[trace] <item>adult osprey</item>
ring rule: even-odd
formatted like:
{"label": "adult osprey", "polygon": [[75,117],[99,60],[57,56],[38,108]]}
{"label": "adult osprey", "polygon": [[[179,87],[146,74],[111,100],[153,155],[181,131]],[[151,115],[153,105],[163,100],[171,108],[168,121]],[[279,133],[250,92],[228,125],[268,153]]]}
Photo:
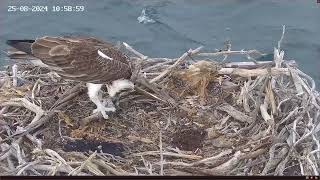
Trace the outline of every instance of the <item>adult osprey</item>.
{"label": "adult osprey", "polygon": [[[94,38],[47,37],[43,37],[35,40],[8,40],[7,44],[15,48],[41,60],[47,67],[58,74],[62,77],[68,79],[81,81],[87,83],[88,91],[88,95],[91,100],[98,108],[93,112],[101,112],[104,118],[108,119],[107,112],[116,110],[111,100],[118,92],[124,89],[134,89],[134,84],[129,80],[132,74],[131,67],[128,61],[128,57],[116,49],[110,44]],[[104,83],[106,84],[110,97],[107,101],[103,101],[99,92]]]}

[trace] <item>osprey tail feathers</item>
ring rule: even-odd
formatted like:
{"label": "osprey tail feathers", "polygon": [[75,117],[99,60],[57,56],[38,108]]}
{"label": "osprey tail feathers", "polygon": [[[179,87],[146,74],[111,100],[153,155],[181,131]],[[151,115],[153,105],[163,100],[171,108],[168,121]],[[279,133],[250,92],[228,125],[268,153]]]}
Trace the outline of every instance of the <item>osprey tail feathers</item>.
{"label": "osprey tail feathers", "polygon": [[32,54],[31,47],[31,46],[34,41],[35,40],[8,40],[7,39],[6,44],[13,47],[18,50],[30,55]]}
{"label": "osprey tail feathers", "polygon": [[6,43],[8,45],[12,47],[14,47],[7,50],[7,54],[11,59],[20,60],[27,60],[33,64],[37,66],[44,67],[49,67],[45,64],[39,59],[33,56],[32,53],[31,46],[34,41],[35,40],[7,40]]}

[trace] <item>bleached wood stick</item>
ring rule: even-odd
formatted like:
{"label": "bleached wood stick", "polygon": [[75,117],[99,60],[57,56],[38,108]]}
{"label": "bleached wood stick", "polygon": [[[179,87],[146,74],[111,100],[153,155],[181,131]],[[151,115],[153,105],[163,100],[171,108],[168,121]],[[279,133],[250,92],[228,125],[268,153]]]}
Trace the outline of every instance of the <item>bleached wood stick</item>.
{"label": "bleached wood stick", "polygon": [[281,49],[274,48],[274,57],[275,67],[276,67],[280,68],[283,61],[284,55],[284,51],[280,50]]}
{"label": "bleached wood stick", "polygon": [[164,160],[163,153],[162,138],[162,132],[160,129],[159,138],[159,143],[160,153],[159,151],[160,155],[160,175],[163,176],[164,174],[163,167],[164,169]]}
{"label": "bleached wood stick", "polygon": [[304,94],[303,87],[299,78],[300,78],[298,75],[297,71],[295,69],[289,68],[289,69],[291,73],[292,79],[294,83],[297,93],[297,95],[301,95]]}
{"label": "bleached wood stick", "polygon": [[[235,75],[245,77],[249,77],[265,75],[269,74],[268,69],[249,69],[231,68],[221,68],[218,73],[222,75]],[[274,76],[275,75],[282,75],[280,74],[290,75],[290,73],[288,68],[271,68],[270,74]]]}
{"label": "bleached wood stick", "polygon": [[246,122],[250,124],[253,122],[253,118],[239,111],[232,106],[226,103],[221,105],[215,108],[222,111],[223,111],[227,113],[235,119],[236,119],[242,122]]}
{"label": "bleached wood stick", "polygon": [[[56,166],[50,165],[40,164],[38,164],[31,167],[37,170],[46,171],[52,171],[54,169],[58,172],[69,173],[68,169],[65,168],[65,165]],[[83,173],[85,172],[80,172],[76,175],[87,176],[91,174]]]}
{"label": "bleached wood stick", "polygon": [[13,80],[12,80],[14,88],[15,87],[17,87],[17,76],[18,68],[17,64],[14,64],[12,67],[12,76]]}
{"label": "bleached wood stick", "polygon": [[135,175],[137,174],[129,173],[121,169],[116,170],[115,167],[110,166],[110,164],[109,164],[105,161],[101,159],[93,159],[92,161],[96,164],[97,164],[102,167],[104,168],[112,174],[116,175],[117,176],[129,176]]}
{"label": "bleached wood stick", "polygon": [[202,164],[213,164],[220,160],[220,162],[222,157],[223,159],[223,157],[232,153],[232,150],[230,149],[223,151],[220,153],[218,155],[206,158],[203,159],[190,164],[190,166],[194,166]]}
{"label": "bleached wood stick", "polygon": [[[252,69],[259,68],[257,67],[264,65],[262,66],[266,65],[266,66],[268,65],[273,66],[276,64],[272,61],[258,61],[254,62],[251,61],[247,62],[234,62],[226,63],[224,67],[229,68],[239,68],[248,69]],[[297,66],[297,65],[295,61],[296,60],[285,60],[285,63],[291,66]]]}
{"label": "bleached wood stick", "polygon": [[239,151],[237,151],[231,159],[216,167],[209,169],[201,169],[200,172],[202,172],[208,175],[225,175],[229,174],[231,170],[235,169],[235,168],[241,159],[242,153]]}
{"label": "bleached wood stick", "polygon": [[245,54],[249,55],[252,54],[267,55],[256,50],[252,50],[244,51],[246,50],[241,50],[239,51],[223,51],[211,53],[200,53],[196,55],[199,56],[217,56],[228,55],[241,54]]}
{"label": "bleached wood stick", "polygon": [[193,55],[198,53],[203,47],[204,46],[202,46],[198,47],[198,48],[194,50],[190,49],[189,51],[184,53],[174,64],[169,67],[159,75],[158,76],[154,78],[150,81],[151,83],[156,82],[160,80],[166,76],[168,74],[183,61],[190,55]]}
{"label": "bleached wood stick", "polygon": [[[202,156],[194,155],[181,154],[170,152],[163,152],[164,157],[165,156],[168,156],[180,158],[184,158],[188,159],[197,160],[202,158]],[[138,156],[151,155],[155,156],[160,155],[160,151],[145,151],[147,152],[136,153],[132,155],[134,156]]]}
{"label": "bleached wood stick", "polygon": [[163,61],[165,62],[161,62],[151,66],[147,67],[142,70],[143,72],[147,72],[158,67],[162,67],[166,65],[171,63],[171,61]]}
{"label": "bleached wood stick", "polygon": [[285,32],[285,28],[286,30],[285,25],[283,25],[282,31],[282,35],[279,41],[278,42],[278,50],[280,50],[281,44],[283,40]]}
{"label": "bleached wood stick", "polygon": [[123,43],[123,44],[127,50],[128,50],[137,56],[141,59],[143,59],[143,60],[148,58],[149,57],[145,56],[141,53],[132,48],[131,46],[124,42]]}
{"label": "bleached wood stick", "polygon": [[30,124],[37,122],[45,113],[45,112],[41,107],[34,104],[28,101],[27,99],[23,98],[14,98],[7,102],[0,103],[0,106],[22,106],[30,110],[31,111],[35,112],[36,114],[34,118]]}

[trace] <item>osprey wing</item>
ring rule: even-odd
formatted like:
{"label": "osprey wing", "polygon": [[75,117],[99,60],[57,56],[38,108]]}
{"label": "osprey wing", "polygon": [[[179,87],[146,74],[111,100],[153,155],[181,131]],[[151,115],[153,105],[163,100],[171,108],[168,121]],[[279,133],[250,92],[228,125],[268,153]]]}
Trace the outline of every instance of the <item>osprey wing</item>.
{"label": "osprey wing", "polygon": [[128,79],[131,75],[131,70],[127,56],[115,49],[108,43],[103,43],[102,41],[91,38],[87,39],[75,38],[49,37],[44,37],[36,40],[31,46],[32,54],[36,57],[42,60],[42,62],[48,65],[50,69],[55,71],[64,78],[94,83],[107,83],[119,79]]}

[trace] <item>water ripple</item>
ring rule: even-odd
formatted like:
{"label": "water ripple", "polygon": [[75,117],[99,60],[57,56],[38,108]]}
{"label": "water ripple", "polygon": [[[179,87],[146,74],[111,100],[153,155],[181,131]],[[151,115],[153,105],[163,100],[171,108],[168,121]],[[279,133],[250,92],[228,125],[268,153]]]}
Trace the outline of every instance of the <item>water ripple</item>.
{"label": "water ripple", "polygon": [[156,21],[150,17],[148,15],[146,12],[146,8],[144,8],[141,13],[141,14],[137,19],[139,23],[146,24],[151,23],[155,23]]}

